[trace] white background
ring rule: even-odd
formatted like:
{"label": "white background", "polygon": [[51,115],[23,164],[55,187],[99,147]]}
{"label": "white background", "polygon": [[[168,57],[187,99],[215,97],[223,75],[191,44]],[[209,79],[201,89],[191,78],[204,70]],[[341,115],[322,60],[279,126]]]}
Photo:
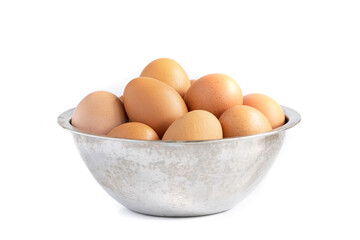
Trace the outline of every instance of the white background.
{"label": "white background", "polygon": [[[1,111],[0,126],[1,151],[0,166],[0,239],[317,239],[360,239],[360,96],[360,1],[305,0],[301,1],[131,1],[1,1],[0,5],[0,96]],[[120,95],[127,82],[138,75],[146,64],[159,57],[169,57],[179,62],[193,79],[215,72],[225,73],[237,80],[244,93],[261,92],[271,96],[281,104],[296,109],[302,116],[302,122],[288,132],[286,141],[273,167],[258,188],[247,198],[230,211],[212,216],[193,218],[161,218],[140,215],[127,210],[106,194],[93,178],[80,158],[70,134],[57,125],[56,118],[60,113],[75,106],[87,94],[96,90],[107,90]]]}

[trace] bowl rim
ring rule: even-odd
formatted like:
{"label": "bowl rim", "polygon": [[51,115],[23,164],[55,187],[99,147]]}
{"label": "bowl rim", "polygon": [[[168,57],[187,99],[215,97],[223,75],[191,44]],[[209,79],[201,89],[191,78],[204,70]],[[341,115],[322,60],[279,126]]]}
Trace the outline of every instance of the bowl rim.
{"label": "bowl rim", "polygon": [[76,108],[72,108],[64,112],[58,116],[57,121],[60,126],[71,133],[100,139],[116,141],[129,142],[147,143],[152,142],[152,143],[169,144],[174,143],[178,144],[179,143],[183,144],[200,143],[221,142],[238,140],[254,138],[267,136],[271,135],[278,134],[291,128],[298,124],[301,120],[300,114],[296,111],[286,106],[280,105],[284,113],[285,117],[285,124],[268,132],[256,134],[245,136],[241,136],[218,139],[200,140],[193,140],[189,141],[179,140],[149,140],[127,139],[123,138],[109,137],[105,135],[98,135],[85,132],[71,125],[71,121],[73,113]]}

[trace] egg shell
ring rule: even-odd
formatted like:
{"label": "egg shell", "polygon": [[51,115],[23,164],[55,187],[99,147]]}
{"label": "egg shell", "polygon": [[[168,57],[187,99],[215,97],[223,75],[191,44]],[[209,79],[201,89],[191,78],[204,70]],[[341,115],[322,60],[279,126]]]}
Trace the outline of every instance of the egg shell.
{"label": "egg shell", "polygon": [[223,136],[222,132],[222,128],[218,119],[214,115],[209,112],[202,110],[195,110],[185,114],[185,115],[179,118],[172,123],[163,136],[162,140],[182,140],[186,141],[195,140],[200,140],[221,139]]}
{"label": "egg shell", "polygon": [[117,96],[109,92],[103,91],[97,91],[92,93],[91,93],[81,100],[74,111],[71,122],[73,126],[85,132],[93,134],[105,135],[113,128],[125,122],[126,122],[126,114],[123,105]]}
{"label": "egg shell", "polygon": [[219,118],[222,113],[233,106],[237,105],[241,105],[243,102],[243,97],[242,92],[240,87],[235,80],[228,76],[223,74],[209,74],[198,79],[189,89],[186,94],[184,99],[188,107],[189,111],[199,109],[208,111],[212,113]]}
{"label": "egg shell", "polygon": [[140,77],[134,79],[127,84],[124,91],[124,106],[130,121],[133,122],[140,122],[146,124],[156,131],[159,137],[162,137],[167,128],[178,118],[188,112],[187,108],[183,99],[172,87],[156,79],[144,77]]}
{"label": "egg shell", "polygon": [[282,109],[278,103],[270,97],[264,94],[256,93],[252,93],[244,96],[244,100],[243,104],[255,108],[261,112],[267,117],[271,124],[272,128],[276,128],[282,126],[285,122],[285,116],[282,110]]}
{"label": "egg shell", "polygon": [[225,111],[221,116],[219,120],[223,129],[223,133],[224,137],[229,137],[244,136],[256,134],[266,132],[272,130],[270,122],[268,120],[261,112],[254,108],[248,106],[242,105],[237,105]]}
{"label": "egg shell", "polygon": [[163,82],[174,88],[179,94],[183,97],[190,86],[190,81],[187,74],[180,64],[173,60],[168,58],[160,58],[155,60],[150,63],[145,67],[139,77],[147,77],[154,78]]}
{"label": "egg shell", "polygon": [[159,140],[159,138],[156,132],[150,127],[145,124],[137,122],[129,122],[120,125],[112,129],[112,130],[106,135],[110,137],[121,138],[131,139],[146,140]]}
{"label": "egg shell", "polygon": [[197,81],[193,79],[194,80],[190,80],[190,84],[192,85]]}

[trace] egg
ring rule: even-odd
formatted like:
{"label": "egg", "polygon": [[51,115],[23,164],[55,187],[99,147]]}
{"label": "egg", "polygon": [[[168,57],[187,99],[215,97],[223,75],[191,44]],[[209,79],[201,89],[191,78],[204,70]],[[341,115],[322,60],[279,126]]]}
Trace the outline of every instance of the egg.
{"label": "egg", "polygon": [[167,128],[178,118],[188,112],[187,108],[183,99],[172,87],[158,80],[146,77],[140,77],[132,80],[126,85],[123,96],[124,96],[124,104],[128,117],[131,122],[140,122],[146,124],[156,131],[159,137],[162,137]]}
{"label": "egg", "polygon": [[106,135],[110,137],[121,138],[131,139],[146,140],[159,140],[159,138],[156,132],[150,127],[145,124],[137,122],[129,122],[120,125],[112,129],[112,130]]}
{"label": "egg", "polygon": [[193,79],[191,80],[190,81],[191,86],[192,85],[197,81]]}
{"label": "egg", "polygon": [[123,103],[123,97],[122,94],[119,98],[122,103]]}
{"label": "egg", "polygon": [[224,137],[246,136],[266,132],[272,130],[271,125],[269,121],[261,112],[254,108],[248,106],[242,105],[238,105],[233,107],[232,107],[224,112],[221,116],[219,120],[223,129],[223,133]]}
{"label": "egg", "polygon": [[261,112],[267,117],[271,124],[272,128],[276,128],[282,126],[285,122],[285,116],[282,110],[282,109],[278,103],[270,97],[264,94],[256,93],[252,93],[244,96],[243,104],[255,108]]}
{"label": "egg", "polygon": [[235,80],[228,76],[223,74],[211,74],[204,76],[194,82],[187,92],[184,99],[187,105],[189,110],[205,110],[210,112],[218,117],[226,110],[236,105],[241,105],[243,102],[243,97],[242,92],[240,87]]}
{"label": "egg", "polygon": [[195,110],[185,114],[181,117],[174,121],[166,131],[162,139],[163,140],[182,140],[186,141],[195,140],[200,140],[221,139],[223,136],[222,132],[222,128],[218,119],[214,115],[209,112],[202,110]]}
{"label": "egg", "polygon": [[96,91],[88,95],[80,101],[73,113],[71,124],[75,127],[85,132],[93,134],[106,135],[110,130],[119,125],[126,122],[126,114],[123,105],[117,96],[109,92],[103,91]]}
{"label": "egg", "polygon": [[183,97],[190,86],[190,81],[187,74],[180,64],[173,60],[168,58],[160,58],[155,60],[150,63],[145,67],[139,77],[148,77],[157,79],[167,84],[172,87]]}

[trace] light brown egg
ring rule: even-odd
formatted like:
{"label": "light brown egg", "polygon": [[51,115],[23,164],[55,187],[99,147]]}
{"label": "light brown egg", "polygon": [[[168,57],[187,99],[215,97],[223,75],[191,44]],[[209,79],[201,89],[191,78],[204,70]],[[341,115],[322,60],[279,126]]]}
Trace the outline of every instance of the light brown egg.
{"label": "light brown egg", "polygon": [[158,80],[145,77],[140,77],[134,79],[127,84],[124,91],[124,104],[126,112],[131,122],[140,122],[146,124],[156,131],[156,132],[160,138],[173,121],[187,113],[188,111],[184,101],[180,95],[170,86]]}
{"label": "light brown egg", "polygon": [[162,140],[182,140],[186,141],[193,140],[201,140],[220,139],[223,137],[222,130],[219,120],[215,116],[209,112],[202,110],[195,110],[185,114],[185,115],[179,118],[172,123],[163,136]]}
{"label": "light brown egg", "polygon": [[246,136],[266,132],[272,130],[270,123],[266,117],[259,111],[254,108],[248,106],[242,105],[237,105],[225,111],[221,116],[219,120],[222,126],[224,138],[225,137]]}
{"label": "light brown egg", "polygon": [[261,112],[267,117],[271,124],[272,128],[276,128],[282,126],[285,122],[285,116],[279,104],[274,100],[268,96],[263,94],[257,93],[254,93],[244,96],[244,100],[243,104],[255,108]]}
{"label": "light brown egg", "polygon": [[208,111],[212,113],[219,118],[222,113],[233,106],[237,105],[241,105],[243,102],[243,97],[242,92],[239,86],[235,80],[230,77],[223,74],[209,74],[198,79],[189,89],[186,94],[184,99],[188,107],[189,111],[199,109]]}
{"label": "light brown egg", "polygon": [[119,97],[120,100],[123,104],[123,95]]}
{"label": "light brown egg", "polygon": [[172,87],[183,97],[190,86],[190,82],[188,76],[185,71],[180,65],[180,64],[173,60],[168,58],[160,58],[153,61],[146,66],[143,70],[140,77],[148,77],[157,79],[167,84]]}
{"label": "light brown egg", "polygon": [[156,132],[150,127],[145,124],[137,122],[129,122],[120,125],[112,129],[112,130],[106,135],[110,137],[121,138],[131,139],[146,140],[159,140],[159,138]]}
{"label": "light brown egg", "polygon": [[123,105],[117,96],[109,92],[103,91],[96,91],[88,95],[79,103],[74,111],[71,122],[73,126],[83,131],[93,134],[105,135],[113,128],[125,122],[126,122],[126,116]]}

